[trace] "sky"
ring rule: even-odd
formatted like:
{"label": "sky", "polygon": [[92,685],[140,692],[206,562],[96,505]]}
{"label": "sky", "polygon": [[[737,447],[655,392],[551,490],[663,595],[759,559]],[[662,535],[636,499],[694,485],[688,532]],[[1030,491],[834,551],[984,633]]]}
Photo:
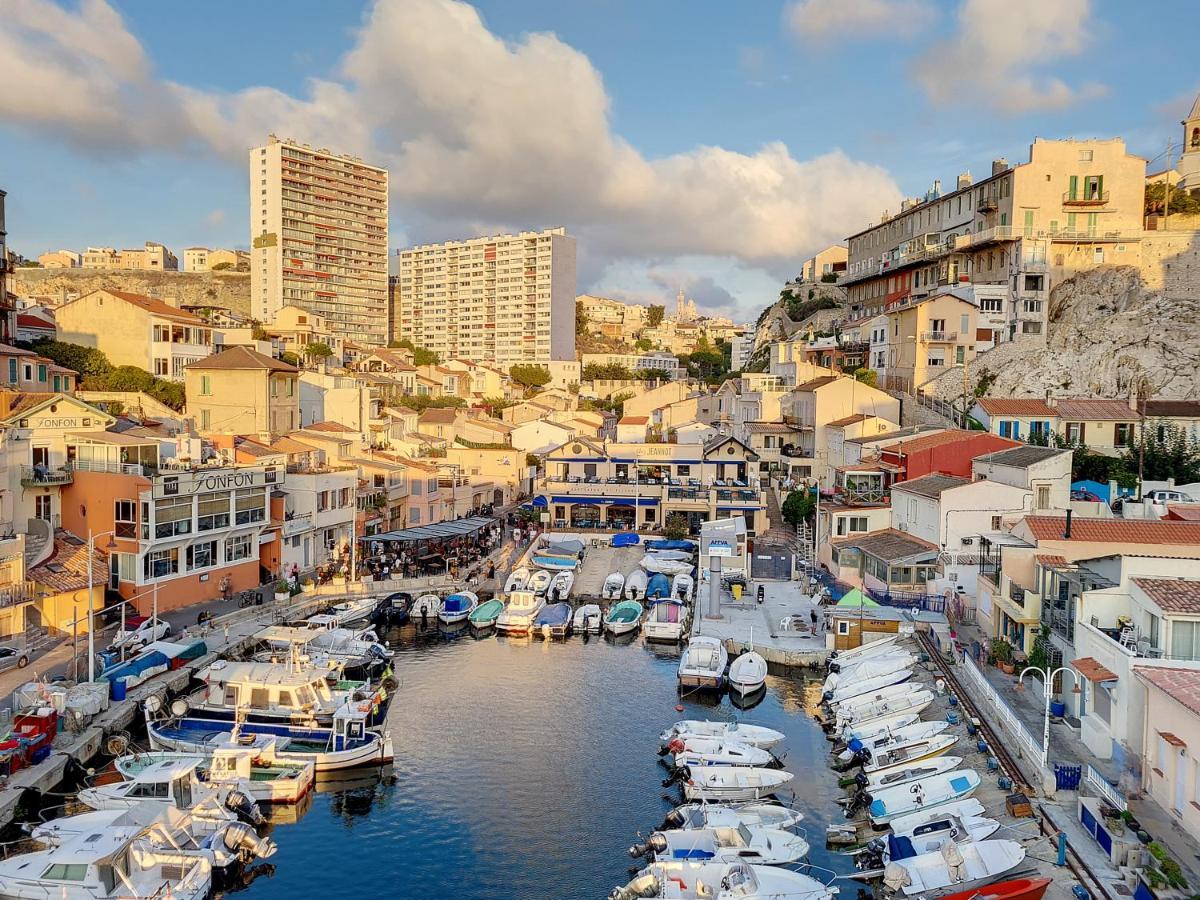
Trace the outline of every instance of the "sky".
{"label": "sky", "polygon": [[389,168],[391,246],[563,225],[578,239],[579,290],[648,302],[669,302],[681,285],[708,312],[751,320],[810,254],[862,228],[939,179],[948,186],[962,170],[982,175],[995,157],[1024,161],[1032,138],[1122,137],[1157,169],[1200,87],[1200,68],[1172,34],[1195,16],[1188,0],[724,0],[482,0],[475,5],[447,0],[165,3],[145,0],[1,0],[0,47],[0,188],[7,191],[8,246],[32,258],[49,249],[140,245],[149,238],[171,246],[248,246],[247,151],[273,132]]}

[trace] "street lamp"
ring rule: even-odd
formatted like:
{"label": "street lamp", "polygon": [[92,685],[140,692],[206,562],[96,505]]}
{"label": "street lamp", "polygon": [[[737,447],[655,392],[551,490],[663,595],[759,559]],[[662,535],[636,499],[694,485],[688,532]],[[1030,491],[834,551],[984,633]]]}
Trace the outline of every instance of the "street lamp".
{"label": "street lamp", "polygon": [[114,539],[115,532],[111,530],[94,535],[89,527],[88,533],[87,548],[88,613],[88,639],[89,681],[95,681],[95,650],[94,627],[94,572],[93,560],[96,538],[108,535],[110,539],[104,548],[107,554],[116,550],[117,546]]}
{"label": "street lamp", "polygon": [[1018,679],[1018,686],[1023,685],[1023,679],[1027,673],[1035,672],[1043,676],[1044,708],[1044,719],[1043,742],[1041,765],[1044,770],[1047,766],[1050,726],[1050,708],[1053,679],[1063,673],[1071,674],[1075,681],[1075,691],[1079,692],[1079,674],[1073,669],[1069,667],[1061,667],[1051,670],[1048,666],[1044,669],[1033,666],[1028,666],[1021,673]]}

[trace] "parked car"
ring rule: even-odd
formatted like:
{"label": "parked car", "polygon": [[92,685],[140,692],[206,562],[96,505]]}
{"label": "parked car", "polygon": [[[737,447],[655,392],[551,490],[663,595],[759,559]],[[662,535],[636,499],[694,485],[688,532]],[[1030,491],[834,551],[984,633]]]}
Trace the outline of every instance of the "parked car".
{"label": "parked car", "polygon": [[1180,491],[1169,489],[1155,489],[1144,494],[1143,499],[1159,504],[1171,502],[1190,503],[1197,502],[1189,495]]}
{"label": "parked car", "polygon": [[170,635],[172,631],[170,624],[164,620],[147,617],[136,616],[127,618],[124,631],[118,631],[111,646],[115,649],[123,647],[130,648],[140,647]]}
{"label": "parked car", "polygon": [[27,666],[29,662],[29,658],[27,652],[10,647],[0,647],[0,671],[6,671],[12,668],[23,668]]}
{"label": "parked car", "polygon": [[1070,498],[1073,501],[1102,502],[1102,498],[1093,492],[1085,489],[1075,489],[1071,491]]}

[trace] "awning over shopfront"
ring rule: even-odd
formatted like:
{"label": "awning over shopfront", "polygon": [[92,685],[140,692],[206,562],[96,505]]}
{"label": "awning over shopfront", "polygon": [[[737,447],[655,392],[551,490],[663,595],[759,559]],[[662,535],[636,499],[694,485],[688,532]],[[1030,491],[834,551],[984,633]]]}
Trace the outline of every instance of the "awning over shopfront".
{"label": "awning over shopfront", "polygon": [[489,517],[476,516],[464,519],[376,534],[359,538],[363,541],[383,541],[410,542],[445,539],[473,534],[492,524],[495,520]]}

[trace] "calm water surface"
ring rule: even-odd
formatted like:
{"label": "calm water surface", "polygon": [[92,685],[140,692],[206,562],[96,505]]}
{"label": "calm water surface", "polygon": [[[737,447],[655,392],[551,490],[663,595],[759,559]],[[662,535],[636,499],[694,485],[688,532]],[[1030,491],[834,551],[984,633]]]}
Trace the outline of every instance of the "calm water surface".
{"label": "calm water surface", "polygon": [[394,670],[400,684],[388,718],[395,747],[394,781],[318,794],[298,823],[277,825],[273,835],[279,846],[272,877],[260,877],[237,896],[262,900],[309,897],[516,898],[602,898],[629,878],[627,849],[639,830],[652,831],[671,807],[656,754],[660,730],[680,718],[742,718],[785,732],[785,767],[795,773],[796,804],[805,811],[813,865],[844,872],[848,861],[824,850],[824,824],[842,815],[832,800],[841,793],[827,764],[829,744],[805,711],[820,696],[816,682],[772,676],[765,698],[751,712],[740,712],[727,700],[684,699],[685,712],[675,711],[677,652],[651,650],[639,638],[621,644],[595,637],[554,643],[537,640],[416,635],[411,627],[402,632]]}

